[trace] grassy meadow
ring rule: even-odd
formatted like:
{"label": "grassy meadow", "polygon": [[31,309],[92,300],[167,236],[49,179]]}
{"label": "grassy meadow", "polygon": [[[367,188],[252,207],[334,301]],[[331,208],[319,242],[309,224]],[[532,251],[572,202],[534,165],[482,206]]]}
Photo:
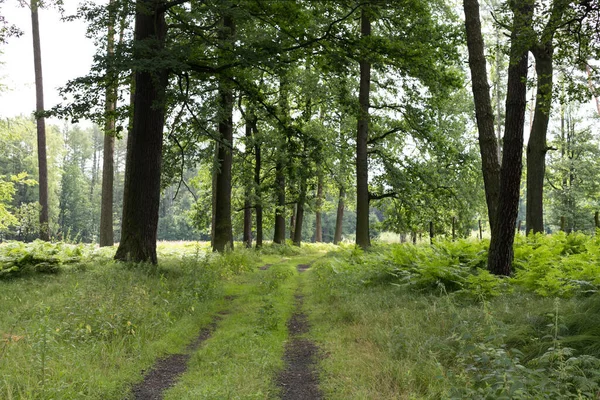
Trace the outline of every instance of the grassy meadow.
{"label": "grassy meadow", "polygon": [[[288,336],[286,324],[294,306],[294,294],[301,291],[312,328],[306,337],[316,342],[322,352],[317,366],[321,389],[326,399],[516,399],[597,398],[600,386],[600,237],[558,234],[551,236],[518,236],[515,248],[515,274],[509,278],[496,278],[485,271],[487,241],[472,240],[419,245],[403,244],[377,244],[367,253],[348,245],[267,246],[260,251],[240,249],[221,255],[213,254],[205,243],[159,243],[159,266],[114,263],[111,259],[114,249],[98,249],[87,245],[1,243],[0,247],[0,399],[128,399],[132,388],[160,357],[185,351],[187,345],[218,316],[216,327],[210,338],[191,355],[187,370],[176,384],[165,392],[165,399],[278,399],[277,375],[283,368],[282,354]],[[307,272],[299,274],[296,265],[314,263]]]}

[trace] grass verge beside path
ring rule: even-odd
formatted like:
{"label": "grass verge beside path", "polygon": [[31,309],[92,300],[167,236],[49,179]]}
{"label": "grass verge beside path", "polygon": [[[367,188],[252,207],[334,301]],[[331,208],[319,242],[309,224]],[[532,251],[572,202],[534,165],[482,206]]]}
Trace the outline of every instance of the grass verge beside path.
{"label": "grass verge beside path", "polygon": [[[504,288],[503,292],[487,298],[482,296],[482,285],[488,284],[488,278],[483,275],[477,287],[462,286],[478,296],[466,297],[465,290],[450,292],[451,285],[461,286],[460,276],[447,274],[443,264],[434,269],[423,262],[415,263],[414,253],[431,251],[429,247],[398,246],[374,249],[371,253],[350,250],[317,261],[307,273],[305,308],[312,325],[310,336],[327,356],[320,363],[320,387],[326,399],[465,399],[469,398],[510,399],[565,399],[596,398],[600,392],[600,348],[597,344],[600,336],[600,295],[582,292],[580,297],[561,298],[543,297],[510,280],[493,280],[493,289]],[[470,272],[471,255],[461,252],[453,261]],[[413,263],[410,268],[394,261],[406,259]],[[437,247],[454,249],[457,245],[449,243]],[[530,266],[524,265],[521,274],[530,271]],[[472,251],[474,257],[484,257],[477,251]],[[425,273],[436,272],[431,279]],[[531,264],[540,263],[532,257]],[[419,284],[426,280],[430,285]]]}
{"label": "grass verge beside path", "polygon": [[[0,282],[0,399],[124,399],[134,384],[143,380],[143,371],[149,370],[159,358],[172,354],[181,353],[202,328],[210,324],[215,314],[226,307],[225,295],[241,292],[242,275],[254,276],[259,267],[267,263],[277,264],[285,256],[297,254],[297,250],[267,246],[261,253],[242,249],[223,255],[212,254],[199,245],[179,244],[171,250],[168,244],[161,244],[159,266],[121,264],[110,261],[110,255],[95,255],[93,259],[84,258],[68,265],[58,262],[50,275],[30,269]],[[261,299],[260,308],[264,310],[263,323],[267,330],[273,313],[281,306],[274,303],[271,310],[268,296]],[[28,260],[26,247],[21,246],[20,263]],[[45,257],[45,252],[37,252],[35,260]],[[48,255],[52,255],[52,245],[47,243]],[[265,279],[264,285],[277,279]]]}

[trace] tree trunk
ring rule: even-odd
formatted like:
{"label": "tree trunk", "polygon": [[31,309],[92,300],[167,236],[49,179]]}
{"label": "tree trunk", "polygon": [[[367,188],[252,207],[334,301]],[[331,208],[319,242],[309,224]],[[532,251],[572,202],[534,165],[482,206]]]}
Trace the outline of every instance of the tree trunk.
{"label": "tree trunk", "polygon": [[557,25],[561,22],[564,13],[570,2],[566,0],[554,0],[552,4],[552,9],[549,20],[544,28],[539,42],[532,45],[531,50],[535,58],[535,68],[538,80],[535,110],[533,122],[527,149],[527,176],[526,233],[532,231],[536,233],[544,231],[543,222],[543,191],[545,172],[545,158],[547,151],[546,139],[553,97],[553,55],[554,51],[553,42],[554,33]]}
{"label": "tree trunk", "polygon": [[322,216],[321,211],[323,200],[323,178],[322,173],[319,173],[318,178],[317,188],[316,203],[316,211],[315,220],[316,218],[315,227],[315,242],[319,243],[323,241]]}
{"label": "tree trunk", "polygon": [[216,195],[217,177],[217,173],[219,166],[218,161],[219,147],[219,143],[215,141],[214,146],[213,158],[212,163],[211,186],[211,243],[211,248],[214,248],[215,231],[216,201]]}
{"label": "tree trunk", "polygon": [[[105,97],[105,119],[103,153],[102,187],[99,243],[100,247],[109,246],[114,246],[113,221],[114,174],[115,120],[115,115],[117,96],[117,77],[113,74],[107,74],[107,85]],[[115,20],[114,11],[112,7],[114,0],[110,0],[109,9],[109,18],[107,42],[107,57],[110,58],[114,56],[115,39]]]}
{"label": "tree trunk", "polygon": [[261,145],[256,136],[257,131],[256,120],[254,120],[253,127],[253,131],[255,138],[254,144],[255,152],[255,163],[254,176],[255,190],[256,212],[256,248],[262,247],[263,237],[263,220],[262,197],[260,171],[261,173]]}
{"label": "tree trunk", "polygon": [[285,172],[287,152],[285,139],[283,136],[287,135],[288,123],[289,112],[287,82],[286,72],[285,71],[280,74],[279,110],[280,118],[282,122],[280,138],[280,144],[275,169],[275,181],[277,202],[275,212],[274,243],[281,244],[285,244],[286,234],[286,223],[285,219],[286,199],[286,185]]}
{"label": "tree trunk", "polygon": [[296,208],[296,216],[293,227],[294,229],[293,244],[300,247],[302,239],[302,230],[303,224],[304,208],[306,200],[307,190],[307,186],[306,177],[302,175],[300,186],[300,192]]}
{"label": "tree trunk", "polygon": [[[135,95],[132,130],[128,136],[123,205],[121,240],[115,256],[116,260],[124,261],[157,263],[156,248],[158,217],[160,198],[160,178],[161,170],[163,130],[165,118],[165,99],[168,76],[166,69],[141,69],[135,72]],[[164,48],[167,27],[162,3],[154,0],[138,0],[136,7],[135,38],[134,57],[143,65],[153,66],[157,64],[154,59]]]}
{"label": "tree trunk", "polygon": [[543,220],[543,191],[545,172],[545,158],[547,151],[547,144],[546,140],[552,99],[553,77],[553,47],[550,41],[546,46],[535,48],[532,52],[536,60],[535,66],[538,79],[536,103],[533,123],[527,148],[527,170],[526,183],[527,187],[526,214],[526,232],[540,233],[544,231]]}
{"label": "tree trunk", "polygon": [[479,143],[482,162],[482,169],[488,214],[491,230],[495,227],[500,187],[500,177],[499,148],[494,129],[494,115],[489,92],[490,88],[487,78],[486,60],[484,54],[484,44],[482,35],[478,0],[464,0],[465,23],[473,92],[479,137]]}
{"label": "tree trunk", "polygon": [[294,238],[295,231],[296,217],[297,204],[293,202],[292,207],[292,212],[290,218],[290,227],[289,225],[290,231],[290,239],[293,240]]}
{"label": "tree trunk", "polygon": [[274,243],[283,244],[285,243],[286,222],[285,219],[285,174],[283,161],[279,160],[276,164],[275,179],[276,184],[277,202],[275,214],[275,218]]}
{"label": "tree trunk", "polygon": [[496,218],[497,222],[492,230],[488,259],[488,268],[491,273],[498,275],[510,275],[513,256],[513,246],[518,212],[522,166],[523,130],[525,118],[526,98],[527,89],[526,84],[528,68],[528,53],[523,42],[523,33],[531,28],[533,9],[532,1],[516,2],[513,6],[514,19],[511,37],[511,46],[506,105],[506,118],[502,165],[500,176],[500,194]]}
{"label": "tree trunk", "polygon": [[[243,242],[247,248],[252,248],[252,197],[251,199],[252,191],[252,182],[246,182],[245,185],[244,208],[243,235]],[[251,148],[252,134],[252,122],[249,118],[249,115],[246,115],[245,127],[246,143],[245,150],[246,148],[246,157],[248,157]]]}
{"label": "tree trunk", "polygon": [[39,219],[40,225],[40,239],[47,241],[50,239],[49,226],[48,176],[47,161],[46,138],[45,119],[41,114],[44,110],[43,85],[43,80],[41,56],[41,47],[38,10],[39,0],[31,0],[30,4],[31,8],[32,32],[33,42],[34,64],[36,95],[36,112],[37,134],[38,166],[39,175],[38,180],[40,211]]}
{"label": "tree trunk", "polygon": [[[219,96],[221,107],[219,114],[219,127],[220,141],[218,155],[219,168],[217,168],[215,206],[215,225],[213,251],[222,252],[228,248],[233,249],[233,239],[231,215],[231,192],[232,178],[233,148],[233,91],[228,77],[222,73],[219,83]],[[223,20],[223,29],[218,33],[224,47],[231,47],[235,33],[235,24],[232,15],[224,15]]]}
{"label": "tree trunk", "polygon": [[[369,103],[370,87],[371,65],[367,58],[366,54],[361,54],[360,57],[359,114],[357,126],[356,158],[357,190],[357,201],[356,212],[357,216],[356,229],[356,244],[363,249],[370,247],[369,224],[369,201],[368,178],[368,157],[367,146],[369,130]],[[361,36],[365,38],[371,35],[371,23],[366,6],[363,6],[361,14]]]}
{"label": "tree trunk", "polygon": [[339,190],[339,196],[337,210],[335,230],[333,242],[336,245],[340,243],[342,239],[343,221],[344,209],[345,189],[342,185]]}

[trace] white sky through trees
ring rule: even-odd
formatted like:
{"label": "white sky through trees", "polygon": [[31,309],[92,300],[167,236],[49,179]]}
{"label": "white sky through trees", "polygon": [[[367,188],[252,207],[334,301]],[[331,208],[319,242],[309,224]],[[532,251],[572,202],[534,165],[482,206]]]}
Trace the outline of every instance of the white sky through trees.
{"label": "white sky through trees", "polygon": [[[48,109],[62,101],[57,89],[71,79],[84,75],[89,71],[95,50],[92,40],[85,37],[85,25],[82,21],[66,22],[61,21],[60,14],[56,9],[44,8],[39,11],[45,108]],[[0,79],[3,89],[0,93],[0,118],[8,118],[20,115],[31,115],[35,109],[35,95],[34,72],[31,27],[31,16],[29,8],[20,6],[18,0],[7,0],[2,5],[0,11],[8,23],[16,25],[24,34],[19,37],[10,37],[6,44],[0,44]],[[67,15],[75,13],[79,0],[64,0],[64,7]]]}

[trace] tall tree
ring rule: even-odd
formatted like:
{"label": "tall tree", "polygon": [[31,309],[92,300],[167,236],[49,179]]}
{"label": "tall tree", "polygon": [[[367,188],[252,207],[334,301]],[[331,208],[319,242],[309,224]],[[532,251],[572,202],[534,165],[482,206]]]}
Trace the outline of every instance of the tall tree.
{"label": "tall tree", "polygon": [[39,192],[40,214],[39,220],[40,222],[40,239],[45,240],[50,240],[49,227],[48,181],[48,173],[46,149],[46,134],[45,119],[42,114],[44,110],[43,76],[42,72],[41,47],[38,9],[39,11],[39,0],[31,0],[30,7],[31,12],[33,45],[36,93],[36,111],[37,133],[38,165],[39,177],[38,176]]}
{"label": "tall tree", "polygon": [[531,32],[534,4],[534,0],[511,1],[511,9],[513,13],[513,22],[510,40],[510,64],[508,74],[505,132],[500,179],[500,193],[496,218],[496,225],[492,231],[490,246],[488,256],[488,269],[495,275],[510,275],[513,256],[513,246],[519,202],[522,167],[523,131],[525,118],[528,66],[528,51],[531,38]]}
{"label": "tall tree", "polygon": [[356,230],[356,244],[364,249],[370,247],[369,224],[369,198],[368,175],[368,150],[367,146],[369,133],[369,101],[371,77],[371,67],[366,46],[366,40],[371,34],[371,23],[368,6],[364,5],[361,10],[360,27],[361,36],[365,44],[362,49],[359,62],[360,68],[359,101],[359,114],[357,126],[356,153],[357,205],[356,211],[357,215]]}
{"label": "tall tree", "polygon": [[531,45],[531,52],[535,59],[535,66],[537,77],[537,91],[534,117],[527,148],[527,169],[526,186],[527,190],[526,215],[526,231],[536,233],[544,231],[543,211],[543,192],[545,172],[546,154],[548,150],[547,141],[547,133],[553,97],[553,80],[554,36],[556,31],[570,0],[553,0],[550,16],[539,38]]}
{"label": "tall tree", "polygon": [[[118,83],[117,81],[118,77],[113,73],[107,73],[107,77],[105,101],[105,118],[103,152],[102,188],[101,201],[100,228],[99,243],[100,247],[109,246],[114,246],[113,222],[114,169],[115,122]],[[109,5],[108,33],[107,34],[107,59],[109,60],[114,57],[115,45],[115,0],[110,0]]]}
{"label": "tall tree", "polygon": [[315,222],[315,242],[319,243],[323,241],[322,215],[323,197],[323,175],[320,169],[318,175],[316,199]]}
{"label": "tall tree", "polygon": [[[233,238],[231,218],[231,197],[233,150],[233,91],[229,77],[225,71],[219,78],[219,99],[220,105],[218,130],[220,135],[217,156],[216,182],[213,251],[223,252],[227,248],[233,249]],[[223,17],[222,26],[219,35],[223,52],[231,51],[233,45],[235,32],[235,23],[229,9]]]}
{"label": "tall tree", "polygon": [[135,73],[135,84],[133,120],[132,128],[128,137],[121,239],[114,259],[122,261],[147,262],[157,263],[156,242],[160,196],[160,181],[162,154],[163,131],[165,119],[165,98],[168,79],[168,72],[161,58],[165,43],[167,28],[165,16],[169,3],[159,0],[137,0],[136,7],[134,45],[133,59],[140,65]]}
{"label": "tall tree", "polygon": [[[274,238],[274,243],[282,244],[285,243],[286,221],[285,223],[286,193],[285,189],[286,187],[285,170],[287,149],[286,148],[284,135],[280,134],[280,141],[281,145],[277,154],[275,173],[276,200]],[[280,119],[282,122],[280,129],[287,136],[287,129],[290,129],[287,125],[289,111],[287,82],[286,71],[280,73],[279,96]]]}
{"label": "tall tree", "polygon": [[465,23],[473,92],[479,138],[479,142],[482,164],[482,168],[489,222],[492,232],[495,226],[500,186],[500,167],[498,143],[494,130],[494,114],[491,103],[490,94],[490,87],[488,83],[486,63],[484,52],[484,44],[482,35],[478,0],[464,0]]}

